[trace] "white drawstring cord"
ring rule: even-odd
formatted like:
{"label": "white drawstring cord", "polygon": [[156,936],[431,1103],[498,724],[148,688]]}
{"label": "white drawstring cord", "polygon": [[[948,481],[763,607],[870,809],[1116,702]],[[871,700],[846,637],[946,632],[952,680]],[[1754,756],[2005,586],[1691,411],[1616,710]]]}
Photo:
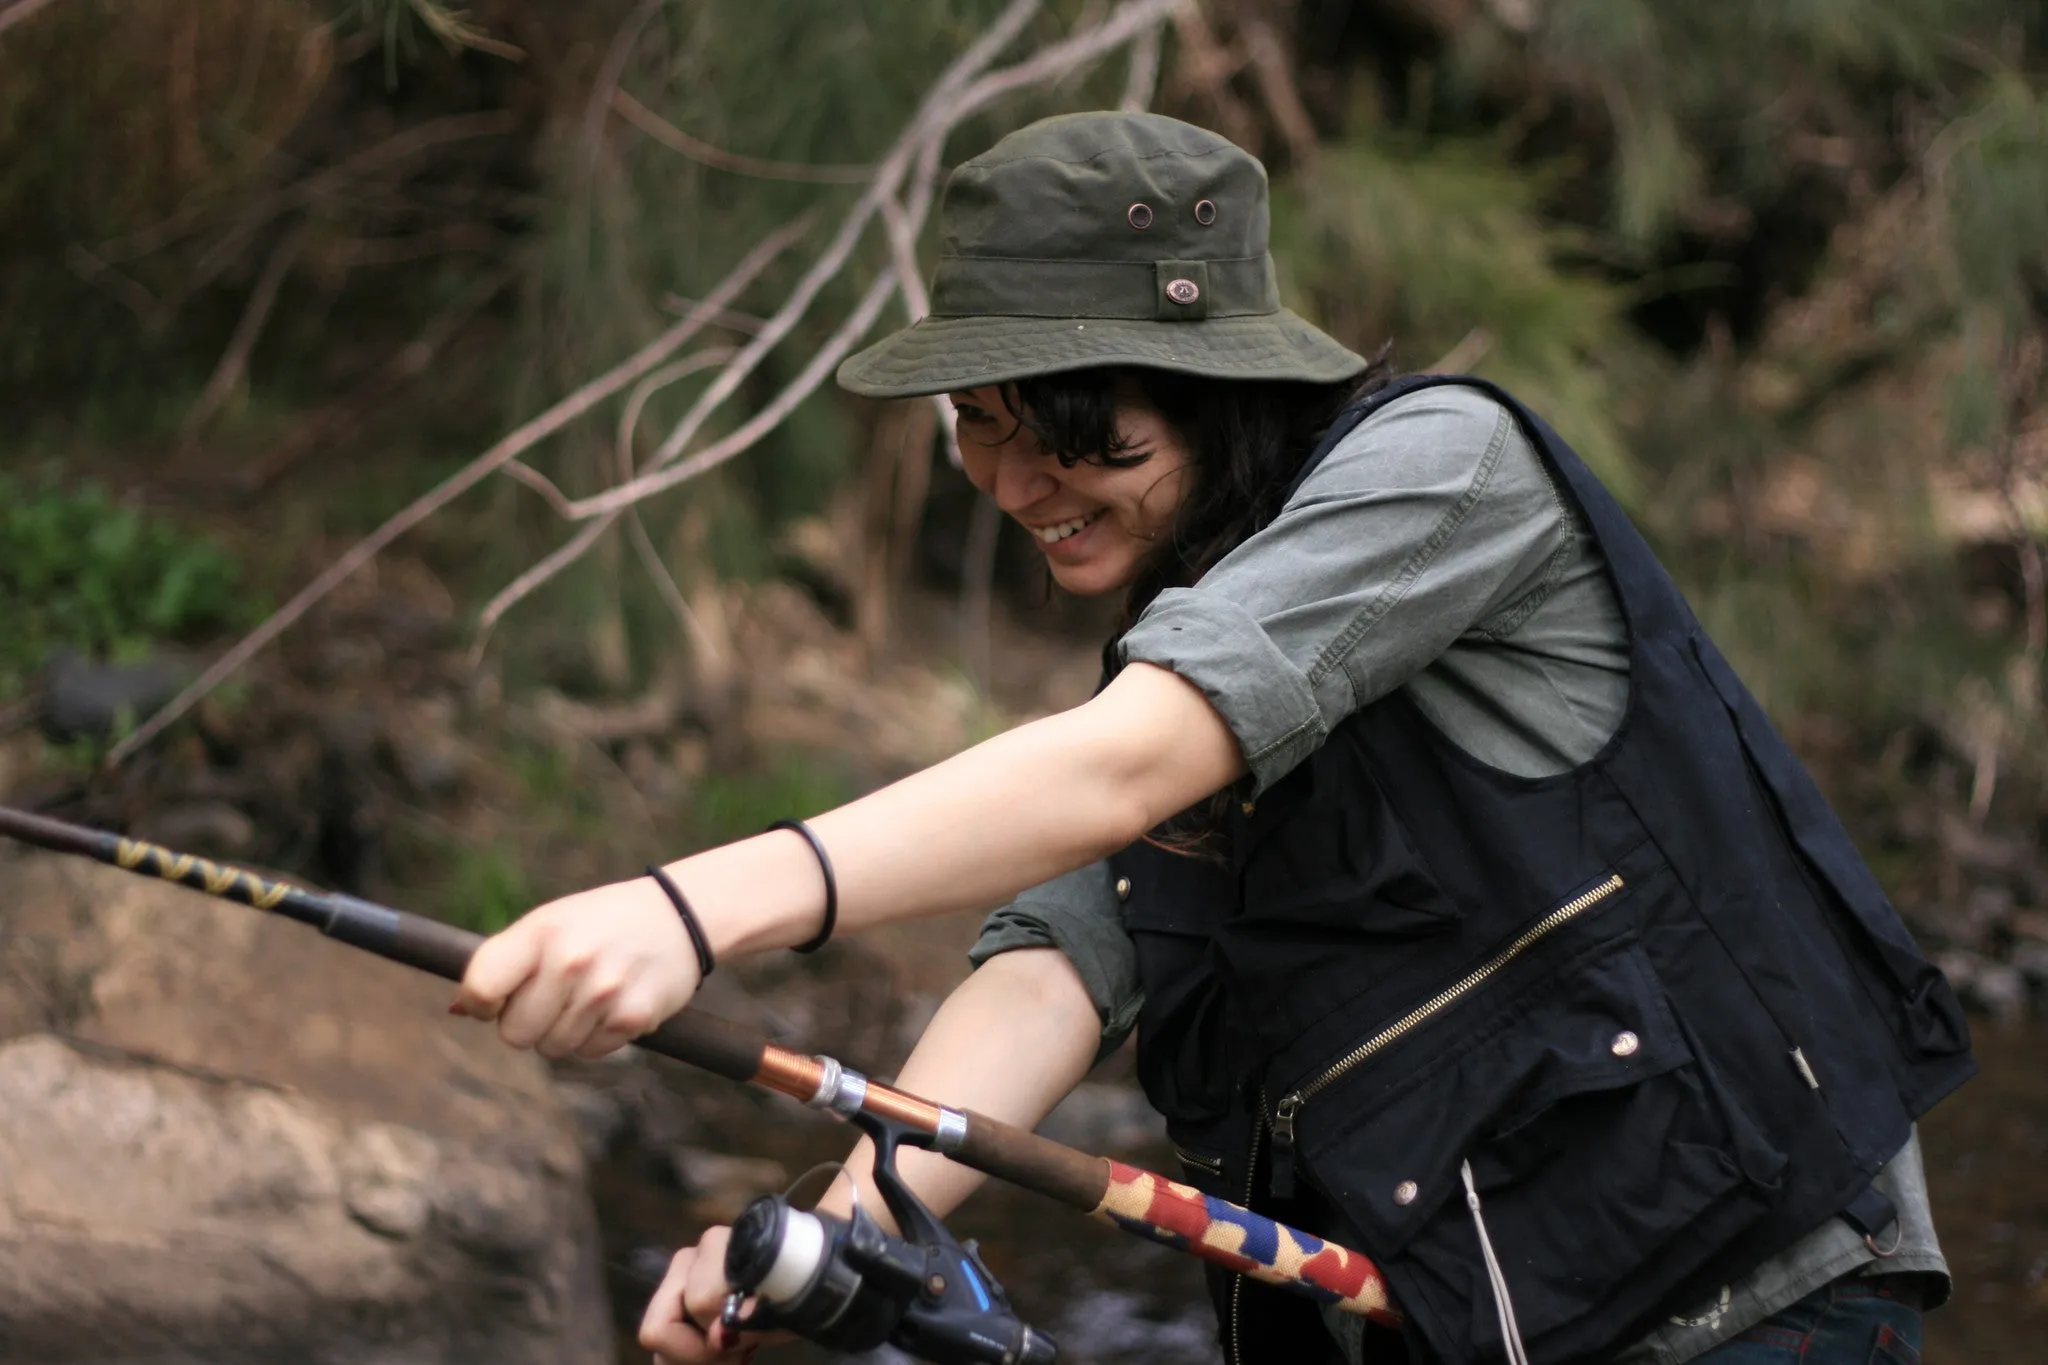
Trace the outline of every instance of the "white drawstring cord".
{"label": "white drawstring cord", "polygon": [[1488,1234],[1469,1161],[1460,1163],[1468,1207],[1471,1211],[1490,1281],[1509,1365],[1530,1365],[1521,1339],[1506,1281]]}

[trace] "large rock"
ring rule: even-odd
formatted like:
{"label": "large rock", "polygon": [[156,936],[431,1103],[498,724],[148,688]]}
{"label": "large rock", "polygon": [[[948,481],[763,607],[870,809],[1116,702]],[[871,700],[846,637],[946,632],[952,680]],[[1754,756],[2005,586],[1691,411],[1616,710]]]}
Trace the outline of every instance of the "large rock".
{"label": "large rock", "polygon": [[76,859],[0,854],[0,1363],[172,1362],[415,1365],[480,1361],[564,1365],[613,1359],[597,1237],[574,1127],[536,1059],[504,1049],[487,1029],[444,1015],[451,988],[263,914]]}

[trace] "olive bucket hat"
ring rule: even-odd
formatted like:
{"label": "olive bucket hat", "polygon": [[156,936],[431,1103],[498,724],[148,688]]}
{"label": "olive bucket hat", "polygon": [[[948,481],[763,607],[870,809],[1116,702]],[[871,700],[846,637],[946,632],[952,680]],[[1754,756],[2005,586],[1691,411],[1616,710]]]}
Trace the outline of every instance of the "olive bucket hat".
{"label": "olive bucket hat", "polygon": [[1280,304],[1268,242],[1267,174],[1258,160],[1218,135],[1183,122],[1151,114],[1087,113],[1049,118],[1016,131],[950,173],[941,209],[942,246],[927,317],[846,359],[836,374],[842,387],[870,398],[919,396],[1096,366],[1138,366],[1230,379],[1337,381],[1363,372],[1367,362]]}

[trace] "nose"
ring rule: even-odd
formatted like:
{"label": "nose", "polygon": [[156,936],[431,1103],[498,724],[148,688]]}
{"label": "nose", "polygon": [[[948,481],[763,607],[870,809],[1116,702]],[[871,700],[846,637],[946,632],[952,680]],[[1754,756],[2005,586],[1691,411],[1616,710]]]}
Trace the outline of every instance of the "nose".
{"label": "nose", "polygon": [[1007,514],[1018,514],[1056,491],[1058,483],[1052,472],[1058,465],[1039,448],[1035,440],[1012,438],[995,451],[988,491],[1000,509]]}

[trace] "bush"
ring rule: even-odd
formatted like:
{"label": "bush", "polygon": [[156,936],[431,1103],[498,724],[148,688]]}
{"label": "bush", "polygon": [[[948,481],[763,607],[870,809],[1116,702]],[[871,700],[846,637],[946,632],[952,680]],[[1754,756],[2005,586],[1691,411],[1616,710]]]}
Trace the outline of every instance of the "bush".
{"label": "bush", "polygon": [[240,564],[215,543],[113,502],[96,484],[67,488],[50,479],[31,484],[0,473],[0,614],[7,628],[0,632],[0,697],[18,693],[53,649],[64,646],[101,658],[135,657],[156,643],[191,639],[250,620],[254,605],[243,588]]}

